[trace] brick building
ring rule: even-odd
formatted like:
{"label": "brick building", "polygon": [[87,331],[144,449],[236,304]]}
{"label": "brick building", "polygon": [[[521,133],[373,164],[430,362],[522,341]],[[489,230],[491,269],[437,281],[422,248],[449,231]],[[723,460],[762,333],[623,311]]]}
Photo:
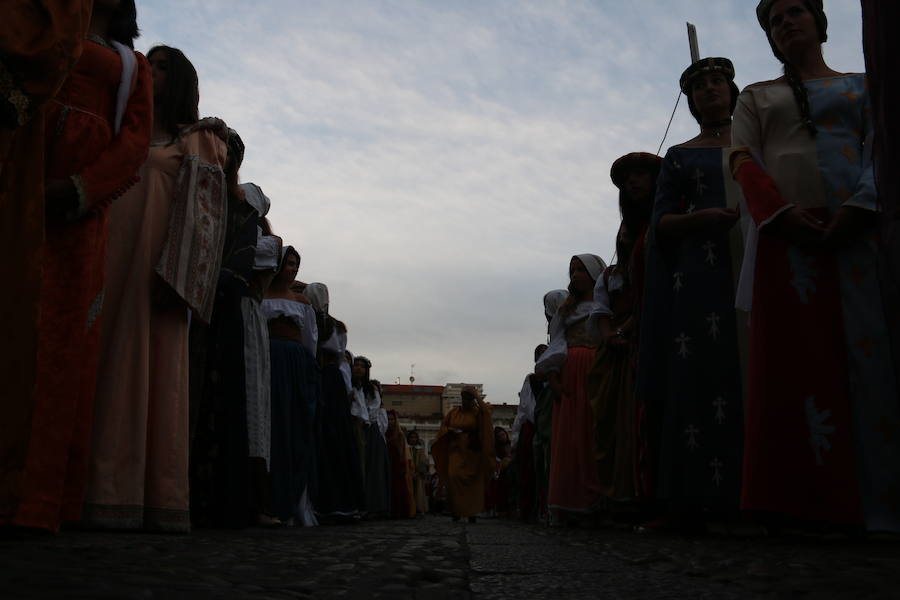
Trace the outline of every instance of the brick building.
{"label": "brick building", "polygon": [[[388,384],[382,385],[382,397],[384,408],[396,410],[399,416],[400,425],[407,431],[416,430],[426,449],[430,450],[431,444],[436,438],[444,415],[453,408],[461,405],[461,391],[467,387],[474,387],[483,397],[483,384],[449,383],[443,386]],[[504,403],[492,405],[493,423],[510,430],[515,417],[517,405]]]}
{"label": "brick building", "polygon": [[407,431],[416,430],[425,448],[430,449],[431,444],[437,436],[444,413],[442,401],[445,387],[439,386],[389,384],[383,384],[382,389],[382,399],[384,407],[388,410],[396,410],[399,416],[400,425]]}

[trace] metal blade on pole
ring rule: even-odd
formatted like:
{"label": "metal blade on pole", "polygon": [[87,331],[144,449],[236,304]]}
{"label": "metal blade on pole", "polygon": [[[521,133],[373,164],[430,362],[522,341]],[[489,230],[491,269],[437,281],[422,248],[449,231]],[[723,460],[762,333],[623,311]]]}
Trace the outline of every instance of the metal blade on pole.
{"label": "metal blade on pole", "polygon": [[692,23],[686,22],[692,63],[694,63],[700,60],[698,41],[696,27]]}

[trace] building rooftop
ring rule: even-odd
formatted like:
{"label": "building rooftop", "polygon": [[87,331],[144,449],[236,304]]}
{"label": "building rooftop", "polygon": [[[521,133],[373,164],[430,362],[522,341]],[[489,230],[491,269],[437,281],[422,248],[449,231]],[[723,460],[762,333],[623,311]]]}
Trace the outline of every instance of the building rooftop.
{"label": "building rooftop", "polygon": [[384,393],[405,394],[427,394],[442,395],[444,390],[444,386],[418,385],[392,384],[383,384],[382,389]]}

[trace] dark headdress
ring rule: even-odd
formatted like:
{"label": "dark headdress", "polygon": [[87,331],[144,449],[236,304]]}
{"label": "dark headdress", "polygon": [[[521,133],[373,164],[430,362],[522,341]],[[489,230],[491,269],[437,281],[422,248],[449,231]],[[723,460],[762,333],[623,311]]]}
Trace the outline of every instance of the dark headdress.
{"label": "dark headdress", "polygon": [[650,172],[654,181],[658,176],[662,163],[662,158],[655,154],[643,152],[633,152],[620,157],[613,164],[611,168],[610,175],[615,186],[621,189],[627,178],[629,170],[636,168],[645,169]]}
{"label": "dark headdress", "polygon": [[729,59],[722,57],[711,57],[698,60],[695,62],[684,71],[680,78],[679,83],[682,92],[689,95],[690,89],[690,85],[694,78],[702,74],[713,73],[721,73],[728,81],[733,81],[735,76],[735,71],[732,63]]}

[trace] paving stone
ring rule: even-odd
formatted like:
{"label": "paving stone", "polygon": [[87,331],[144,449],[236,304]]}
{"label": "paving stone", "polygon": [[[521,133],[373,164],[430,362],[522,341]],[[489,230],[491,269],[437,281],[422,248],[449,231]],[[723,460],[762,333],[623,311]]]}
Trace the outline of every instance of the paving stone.
{"label": "paving stone", "polygon": [[558,530],[495,519],[455,525],[446,518],[431,517],[405,521],[368,521],[353,525],[237,531],[198,530],[187,536],[173,536],[67,530],[56,536],[3,536],[0,541],[0,598],[94,598],[190,600],[201,598],[440,598],[724,598],[892,598],[900,587],[900,542],[895,536],[877,540],[811,538],[807,536],[766,537],[723,533],[692,539],[662,534],[638,535],[622,527]]}

